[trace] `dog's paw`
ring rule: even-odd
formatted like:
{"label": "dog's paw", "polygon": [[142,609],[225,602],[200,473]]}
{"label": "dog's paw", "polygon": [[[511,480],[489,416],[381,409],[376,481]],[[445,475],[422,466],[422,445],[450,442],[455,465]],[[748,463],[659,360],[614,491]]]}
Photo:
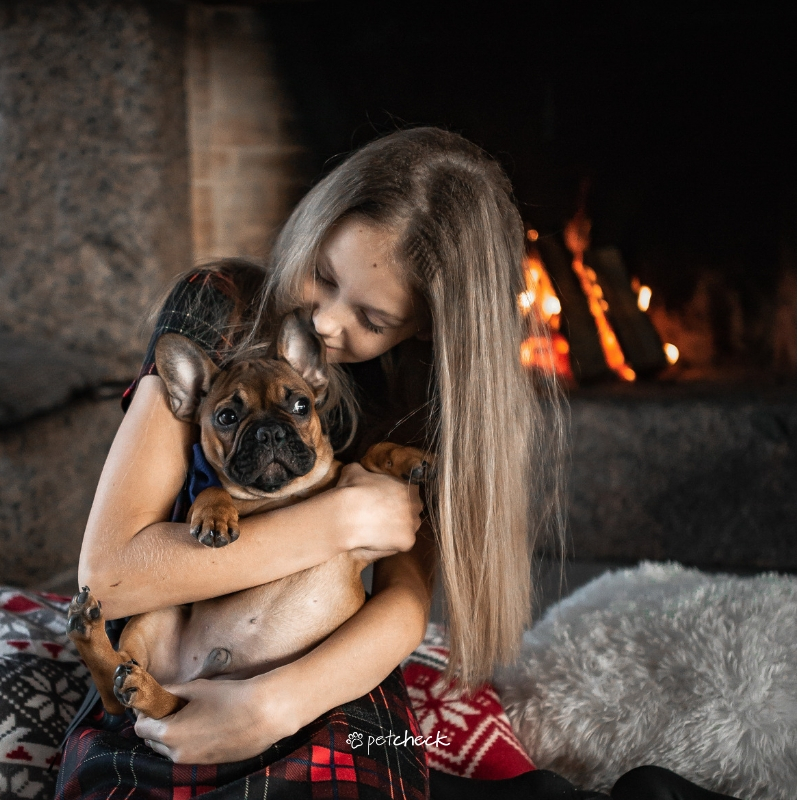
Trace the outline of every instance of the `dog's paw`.
{"label": "dog's paw", "polygon": [[217,487],[210,487],[199,493],[189,511],[188,518],[191,535],[203,545],[216,548],[225,546],[239,538],[238,512],[230,496],[224,489]]}
{"label": "dog's paw", "polygon": [[68,610],[67,631],[70,639],[74,641],[81,640],[88,640],[91,636],[92,631],[96,628],[104,629],[104,621],[100,602],[94,597],[88,587],[83,586],[80,592],[73,597]]}
{"label": "dog's paw", "polygon": [[168,692],[142,667],[132,659],[116,667],[113,680],[113,693],[118,702],[124,707],[134,709],[156,719],[160,719],[170,714],[174,713],[185,705],[186,701]]}
{"label": "dog's paw", "polygon": [[122,705],[128,708],[134,708],[140,690],[150,676],[138,664],[134,659],[119,665],[114,672],[113,691],[116,698]]}
{"label": "dog's paw", "polygon": [[238,515],[234,509],[234,514],[202,514],[194,513],[191,518],[190,525],[190,531],[192,536],[205,546],[216,548],[225,546],[239,539]]}
{"label": "dog's paw", "polygon": [[413,447],[397,445],[387,442],[382,442],[370,448],[361,462],[362,466],[371,471],[389,474],[407,481],[414,485],[422,484],[429,478],[430,464],[421,450]]}

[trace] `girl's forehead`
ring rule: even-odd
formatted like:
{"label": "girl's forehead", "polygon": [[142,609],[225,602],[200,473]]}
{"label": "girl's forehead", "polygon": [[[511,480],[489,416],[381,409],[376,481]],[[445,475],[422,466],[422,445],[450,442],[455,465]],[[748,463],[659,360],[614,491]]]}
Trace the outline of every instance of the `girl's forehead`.
{"label": "girl's forehead", "polygon": [[321,246],[322,266],[333,274],[322,277],[333,278],[340,287],[361,298],[366,305],[376,303],[376,307],[389,311],[388,305],[394,306],[393,313],[400,309],[405,316],[412,312],[413,292],[402,266],[395,259],[396,232],[357,218],[351,218],[341,222],[328,233]]}
{"label": "girl's forehead", "polygon": [[385,266],[394,261],[393,251],[398,237],[397,232],[390,228],[378,225],[360,217],[349,217],[339,222],[330,229],[322,243],[322,252],[330,256],[353,257],[365,262],[373,261],[372,266]]}

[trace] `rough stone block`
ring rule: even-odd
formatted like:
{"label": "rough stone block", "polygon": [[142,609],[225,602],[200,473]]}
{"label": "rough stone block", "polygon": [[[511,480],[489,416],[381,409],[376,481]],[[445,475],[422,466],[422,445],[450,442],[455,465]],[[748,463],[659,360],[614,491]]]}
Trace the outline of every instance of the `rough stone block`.
{"label": "rough stone block", "polygon": [[796,397],[762,392],[699,391],[683,387],[633,387],[575,392],[570,402],[572,413],[572,459],[570,483],[569,527],[575,559],[634,563],[640,559],[669,560],[705,567],[794,570],[796,566]]}
{"label": "rough stone block", "polygon": [[0,583],[21,586],[37,586],[77,566],[82,538],[94,494],[104,462],[122,416],[117,397],[104,401],[80,400],[52,413],[0,431]]}
{"label": "rough stone block", "polygon": [[42,3],[7,2],[0,5],[0,116],[3,120],[0,165],[0,329],[16,334],[58,341],[65,348],[92,354],[105,368],[108,377],[127,377],[136,369],[146,341],[140,323],[171,276],[191,265],[187,150],[183,78],[185,11],[180,4],[151,4],[140,2],[58,2]]}

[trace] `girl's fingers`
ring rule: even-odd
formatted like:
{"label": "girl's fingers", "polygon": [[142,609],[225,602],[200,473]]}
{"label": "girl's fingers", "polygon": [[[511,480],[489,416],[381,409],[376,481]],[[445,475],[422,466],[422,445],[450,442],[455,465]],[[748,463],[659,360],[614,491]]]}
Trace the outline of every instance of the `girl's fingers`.
{"label": "girl's fingers", "polygon": [[134,726],[134,730],[139,737],[147,741],[161,744],[161,740],[166,733],[166,725],[164,720],[169,719],[169,717],[159,720],[140,714]]}
{"label": "girl's fingers", "polygon": [[155,752],[167,758],[171,759],[171,755],[170,751],[163,743],[149,739],[145,739],[145,744],[151,749]]}

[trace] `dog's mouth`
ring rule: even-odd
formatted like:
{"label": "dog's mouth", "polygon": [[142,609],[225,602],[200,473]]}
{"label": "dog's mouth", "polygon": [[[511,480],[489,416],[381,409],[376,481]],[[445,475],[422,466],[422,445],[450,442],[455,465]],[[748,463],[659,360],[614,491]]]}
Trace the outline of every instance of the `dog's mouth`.
{"label": "dog's mouth", "polygon": [[284,486],[297,476],[290,473],[286,466],[278,461],[274,461],[266,467],[263,473],[246,486],[253,488],[263,492],[272,492],[276,491]]}
{"label": "dog's mouth", "polygon": [[271,421],[266,424],[259,422],[253,423],[242,433],[235,451],[228,463],[226,470],[230,479],[239,485],[263,493],[273,493],[280,490],[292,481],[309,473],[316,463],[316,452],[303,442],[296,430],[288,424]]}

